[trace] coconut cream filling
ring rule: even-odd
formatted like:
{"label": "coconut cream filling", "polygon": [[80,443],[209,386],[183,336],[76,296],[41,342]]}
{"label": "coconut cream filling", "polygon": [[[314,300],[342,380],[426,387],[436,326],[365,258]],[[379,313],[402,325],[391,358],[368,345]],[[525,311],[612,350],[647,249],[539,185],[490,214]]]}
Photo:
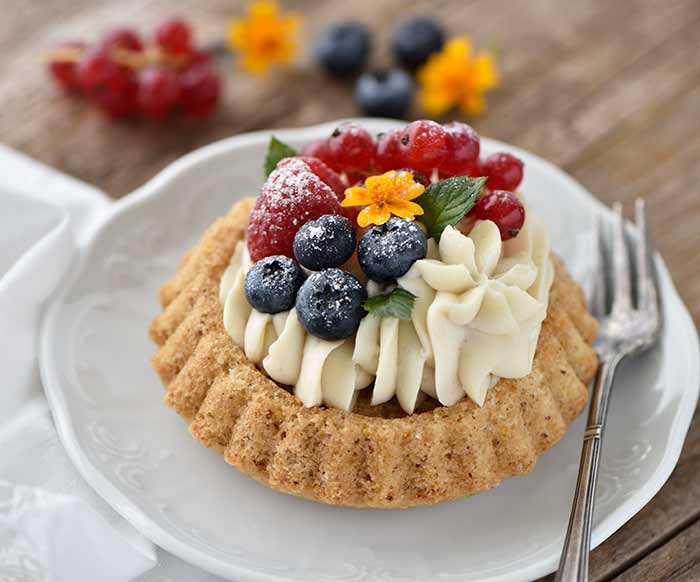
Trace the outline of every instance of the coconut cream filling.
{"label": "coconut cream filling", "polygon": [[[371,403],[377,405],[396,397],[405,413],[412,413],[425,395],[437,399],[442,405],[452,405],[468,395],[477,405],[483,405],[489,388],[501,378],[520,378],[530,374],[542,322],[546,316],[549,292],[553,277],[548,235],[543,222],[529,211],[519,236],[503,243],[497,226],[492,221],[478,221],[467,236],[447,226],[438,243],[430,238],[427,257],[416,262],[395,284],[416,296],[410,321],[365,315],[354,337],[344,340],[326,341],[306,333],[294,309],[273,315],[258,312],[249,305],[244,292],[245,277],[252,264],[244,241],[239,242],[219,285],[226,331],[247,357],[279,384],[289,385],[305,406],[328,405],[351,411],[359,391],[373,384]],[[393,286],[368,282],[369,296],[389,292]]]}

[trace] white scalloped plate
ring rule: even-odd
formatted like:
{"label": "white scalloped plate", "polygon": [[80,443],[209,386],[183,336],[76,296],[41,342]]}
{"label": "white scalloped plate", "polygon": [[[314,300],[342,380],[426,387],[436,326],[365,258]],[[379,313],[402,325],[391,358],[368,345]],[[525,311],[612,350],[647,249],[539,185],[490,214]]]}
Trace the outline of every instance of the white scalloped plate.
{"label": "white scalloped plate", "polygon": [[[238,136],[207,146],[177,161],[136,192],[117,203],[93,232],[62,293],[48,311],[40,351],[44,384],[63,443],[81,474],[111,505],[144,534],[171,553],[214,573],[237,580],[294,581],[526,581],[553,571],[558,560],[576,476],[583,422],[581,417],[558,446],[544,455],[531,475],[510,479],[486,494],[436,506],[399,511],[356,510],[326,506],[276,493],[238,473],[217,455],[193,441],[180,418],[162,404],[162,388],[148,361],[155,349],[147,337],[147,323],[158,313],[157,288],[175,272],[180,256],[215,218],[223,214],[239,196],[255,195],[260,185],[262,160],[269,131]],[[597,499],[593,543],[598,545],[640,510],[662,486],[676,464],[697,400],[700,381],[696,330],[663,265],[659,260],[667,326],[660,347],[624,367],[616,384],[610,412]],[[579,278],[586,271],[590,217],[603,207],[575,181],[537,156],[485,138],[483,150],[510,149],[526,162],[526,179],[521,189],[550,226],[554,247]],[[309,128],[273,132],[295,146],[329,133],[335,123]],[[361,119],[372,131],[386,130],[393,122]]]}

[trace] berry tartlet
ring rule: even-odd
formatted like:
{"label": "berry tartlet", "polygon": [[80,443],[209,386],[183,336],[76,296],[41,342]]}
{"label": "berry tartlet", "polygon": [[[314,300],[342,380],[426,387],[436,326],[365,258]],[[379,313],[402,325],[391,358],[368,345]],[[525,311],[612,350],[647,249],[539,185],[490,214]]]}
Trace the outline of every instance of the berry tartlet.
{"label": "berry tartlet", "polygon": [[436,503],[486,491],[508,477],[529,472],[542,453],[558,442],[583,408],[598,360],[591,346],[598,325],[586,309],[582,292],[550,250],[547,229],[517,190],[524,172],[522,161],[504,152],[480,159],[480,137],[464,123],[439,124],[422,120],[375,138],[357,124],[342,124],[327,139],[308,144],[301,153],[273,138],[264,164],[268,176],[257,198],[243,199],[210,228],[159,293],[164,310],[151,324],[150,335],[160,347],[152,362],[166,389],[165,402],[185,419],[195,440],[221,453],[229,464],[276,490],[330,504],[395,509]]}

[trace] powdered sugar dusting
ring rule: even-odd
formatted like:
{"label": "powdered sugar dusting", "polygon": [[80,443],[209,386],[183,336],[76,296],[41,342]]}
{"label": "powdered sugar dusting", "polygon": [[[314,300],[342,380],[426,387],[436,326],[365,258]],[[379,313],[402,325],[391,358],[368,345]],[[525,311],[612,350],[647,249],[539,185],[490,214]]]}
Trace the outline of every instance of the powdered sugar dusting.
{"label": "powdered sugar dusting", "polygon": [[317,176],[313,173],[305,162],[297,158],[288,158],[280,162],[276,170],[272,172],[263,187],[250,216],[247,234],[249,252],[254,261],[272,254],[282,254],[293,257],[292,246],[294,235],[301,225],[324,214],[342,214],[342,209],[334,192]]}

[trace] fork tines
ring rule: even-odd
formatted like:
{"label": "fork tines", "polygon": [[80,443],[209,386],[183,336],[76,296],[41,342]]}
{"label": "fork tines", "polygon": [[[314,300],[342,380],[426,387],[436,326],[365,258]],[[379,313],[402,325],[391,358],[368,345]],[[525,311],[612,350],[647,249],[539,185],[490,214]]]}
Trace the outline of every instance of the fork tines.
{"label": "fork tines", "polygon": [[606,220],[603,213],[599,213],[594,223],[594,245],[593,252],[597,262],[593,278],[593,292],[591,298],[591,311],[601,321],[601,333],[606,333],[605,324],[612,324],[616,329],[607,328],[608,336],[615,330],[618,334],[644,336],[644,345],[653,341],[661,326],[661,318],[659,306],[659,293],[644,201],[638,198],[635,202],[635,224],[625,224],[621,203],[617,202],[613,205],[613,221]]}

